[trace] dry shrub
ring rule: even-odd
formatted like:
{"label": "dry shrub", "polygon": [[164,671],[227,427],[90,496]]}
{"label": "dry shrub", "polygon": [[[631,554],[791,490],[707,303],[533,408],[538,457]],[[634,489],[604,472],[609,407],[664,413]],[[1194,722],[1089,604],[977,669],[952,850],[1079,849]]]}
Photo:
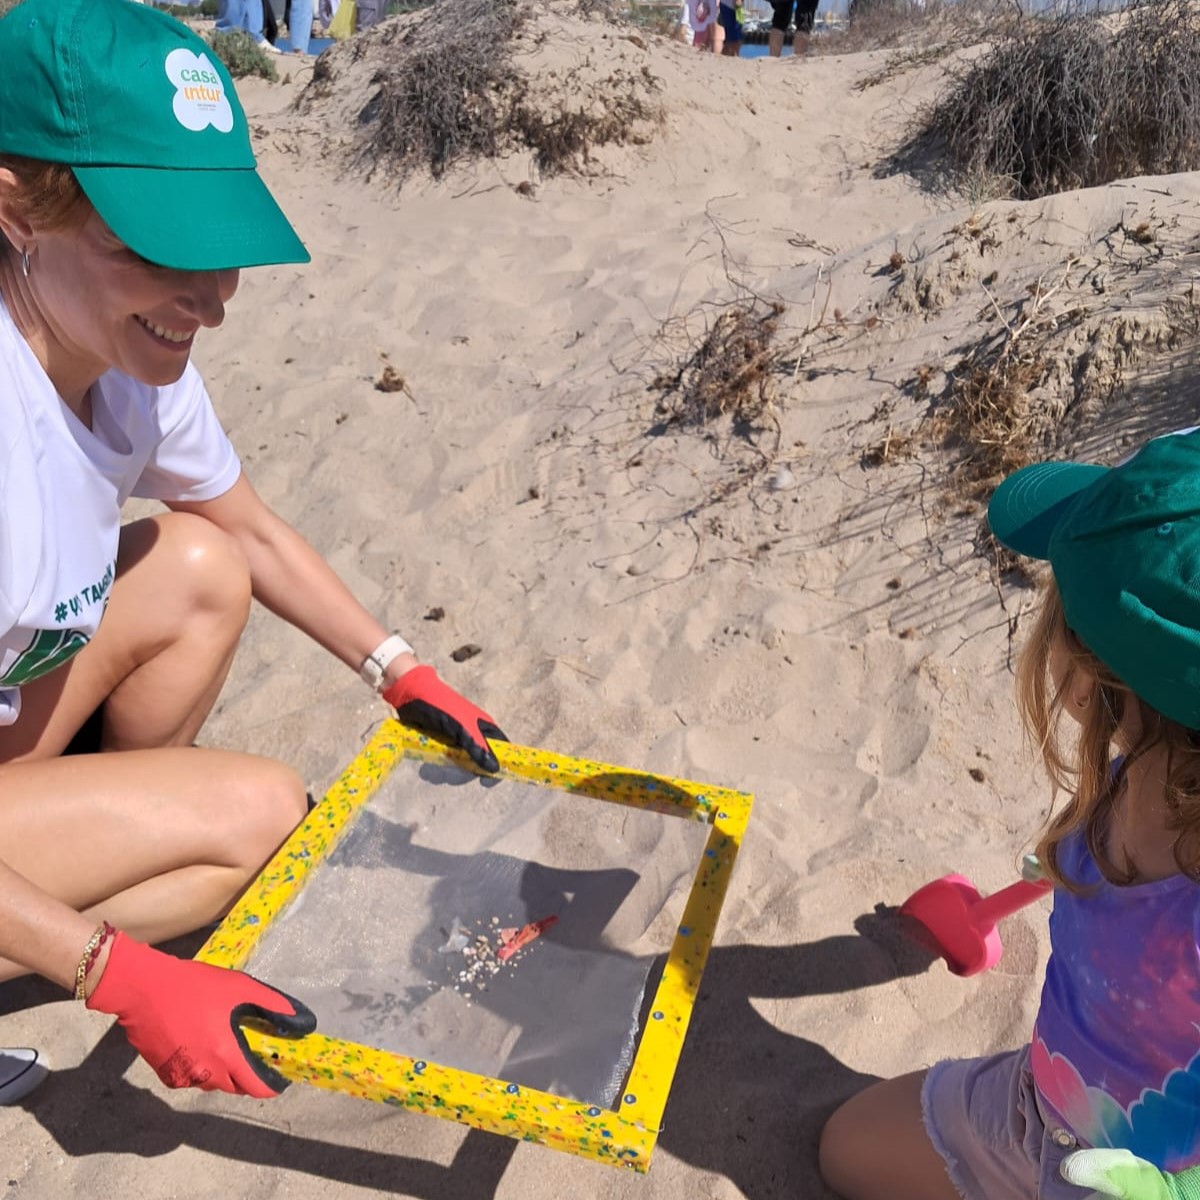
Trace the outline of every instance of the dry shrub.
{"label": "dry shrub", "polygon": [[966,177],[1003,179],[1015,195],[1032,197],[1086,185],[1103,126],[1104,104],[1101,94],[1110,71],[1110,39],[1094,16],[1071,16],[1023,21],[1006,40],[964,73],[928,114],[922,132],[944,143],[950,159]]}
{"label": "dry shrub", "polygon": [[736,423],[750,425],[775,411],[776,381],[787,352],[774,344],[784,306],[781,302],[752,297],[722,307],[701,339],[671,374],[662,374],[650,385],[660,393],[659,409],[672,420],[685,424],[701,425],[730,414]]}
{"label": "dry shrub", "polygon": [[943,149],[962,180],[990,180],[1012,195],[1031,198],[1137,175],[1192,170],[1200,164],[1200,11],[1188,0],[1143,0],[1130,8],[1113,33],[1111,18],[1079,11],[1020,20],[990,52],[957,75],[949,89],[924,115],[899,159],[912,158],[923,148]]}
{"label": "dry shrub", "polygon": [[897,45],[907,40],[939,13],[942,6],[936,1],[931,8],[918,0],[850,0],[848,11],[848,28],[839,48],[839,52],[846,52],[852,39],[856,50]]}
{"label": "dry shrub", "polygon": [[[529,149],[543,175],[590,169],[598,146],[646,142],[662,118],[657,79],[646,67],[638,71],[619,68],[602,75],[589,61],[535,78],[517,67],[516,42],[536,16],[527,0],[440,0],[396,34],[386,29],[372,43],[372,52],[381,51],[387,57],[373,79],[379,90],[359,118],[368,129],[357,151],[359,163],[373,170],[385,164],[403,179],[416,169],[425,167],[438,177],[460,162],[496,157],[514,150]],[[335,77],[331,66],[314,72],[309,95],[317,100],[328,94]]]}
{"label": "dry shrub", "polygon": [[504,96],[519,80],[512,62],[511,43],[523,17],[516,0],[443,0],[417,21],[396,49],[395,60],[378,73],[379,92],[363,117],[374,118],[374,130],[361,155],[372,164],[381,159],[398,169],[402,177],[423,165],[437,177],[461,159],[496,156],[503,148],[507,109]]}
{"label": "dry shrub", "polygon": [[1052,377],[1054,362],[1050,341],[1080,318],[1077,306],[1053,314],[1048,302],[1068,284],[1077,260],[1069,259],[1058,281],[1048,286],[1043,276],[1029,287],[1012,323],[996,305],[996,313],[1003,325],[1002,332],[982,337],[947,376],[947,387],[934,405],[930,427],[933,438],[958,455],[953,484],[960,496],[983,501],[1003,478],[1034,460],[1043,448],[1055,418],[1034,394]]}
{"label": "dry shrub", "polygon": [[1011,9],[1000,0],[901,0],[851,0],[847,27],[812,39],[809,46],[811,54],[840,54],[898,47],[907,52],[887,66],[883,79],[890,78],[904,69],[920,66],[944,56],[959,46],[974,44],[995,34],[1011,22]]}
{"label": "dry shrub", "polygon": [[1112,178],[1189,171],[1200,165],[1200,10],[1187,0],[1148,0],[1133,7],[1113,40],[1116,73],[1106,157]]}

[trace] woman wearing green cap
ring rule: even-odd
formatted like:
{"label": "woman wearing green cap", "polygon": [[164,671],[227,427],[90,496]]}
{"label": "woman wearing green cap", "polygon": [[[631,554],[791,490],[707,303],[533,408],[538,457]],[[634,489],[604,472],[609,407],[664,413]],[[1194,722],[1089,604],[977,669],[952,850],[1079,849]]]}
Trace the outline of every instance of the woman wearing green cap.
{"label": "woman wearing green cap", "polygon": [[[285,1082],[246,1051],[238,1023],[249,1016],[296,1035],[315,1025],[304,1005],[249,977],[161,954],[149,945],[196,928],[220,916],[306,811],[304,787],[294,772],[271,760],[192,746],[229,669],[253,596],[362,674],[406,720],[463,746],[483,771],[499,769],[488,739],[504,738],[488,716],[448,687],[359,605],[315,551],[256,496],[218,422],[189,352],[198,332],[220,324],[244,266],[307,261],[308,255],[256,172],[246,122],[228,74],[203,41],[166,15],[130,0],[25,0],[0,21],[0,473],[0,980],[33,971],[65,985],[91,1008],[117,1015],[131,1041],[167,1083],[270,1096]],[[26,1055],[0,1053],[0,1100],[20,1093],[37,1074]],[[170,512],[121,527],[119,509],[129,495],[160,499]]]}

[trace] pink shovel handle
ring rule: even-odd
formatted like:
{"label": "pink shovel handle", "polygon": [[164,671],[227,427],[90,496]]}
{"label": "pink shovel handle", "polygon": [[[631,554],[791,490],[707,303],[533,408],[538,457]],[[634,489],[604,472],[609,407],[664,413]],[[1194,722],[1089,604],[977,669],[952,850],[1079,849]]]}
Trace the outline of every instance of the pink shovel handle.
{"label": "pink shovel handle", "polygon": [[1020,880],[978,901],[971,906],[971,915],[974,922],[993,924],[1043,897],[1051,890],[1052,886],[1048,881],[1031,882]]}

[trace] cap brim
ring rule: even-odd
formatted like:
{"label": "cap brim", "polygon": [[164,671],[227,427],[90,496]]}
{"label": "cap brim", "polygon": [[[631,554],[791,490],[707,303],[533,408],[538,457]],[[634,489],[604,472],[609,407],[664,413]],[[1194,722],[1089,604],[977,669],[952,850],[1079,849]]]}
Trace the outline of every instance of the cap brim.
{"label": "cap brim", "polygon": [[136,253],[156,265],[179,270],[220,270],[272,264],[309,262],[309,254],[255,169],[188,170],[105,166],[72,168],[81,188],[112,232]]}
{"label": "cap brim", "polygon": [[995,491],[988,507],[988,520],[992,533],[999,542],[1017,553],[1039,559],[1047,559],[1053,532],[1078,495],[1108,473],[1110,468],[1096,464],[1053,462],[1035,464],[1021,469],[1003,481]]}

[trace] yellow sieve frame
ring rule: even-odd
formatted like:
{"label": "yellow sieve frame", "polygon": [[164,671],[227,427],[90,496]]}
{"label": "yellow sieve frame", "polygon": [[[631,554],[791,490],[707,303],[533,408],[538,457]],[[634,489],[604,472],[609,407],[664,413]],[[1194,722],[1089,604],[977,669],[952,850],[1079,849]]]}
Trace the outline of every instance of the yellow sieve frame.
{"label": "yellow sieve frame", "polygon": [[[280,1038],[249,1027],[244,1032],[252,1050],[290,1080],[456,1121],[487,1131],[534,1142],[608,1164],[647,1171],[706,960],[753,801],[751,794],[632,770],[502,742],[492,742],[503,777],[694,820],[710,825],[710,832],[620,1100],[611,1109],[315,1033],[299,1039]],[[403,758],[450,764],[476,771],[468,757],[389,719],[384,722],[349,767],[287,840],[196,955],[197,960],[228,968],[243,968],[267,926],[298,896],[309,876],[339,842],[389,771]]]}

